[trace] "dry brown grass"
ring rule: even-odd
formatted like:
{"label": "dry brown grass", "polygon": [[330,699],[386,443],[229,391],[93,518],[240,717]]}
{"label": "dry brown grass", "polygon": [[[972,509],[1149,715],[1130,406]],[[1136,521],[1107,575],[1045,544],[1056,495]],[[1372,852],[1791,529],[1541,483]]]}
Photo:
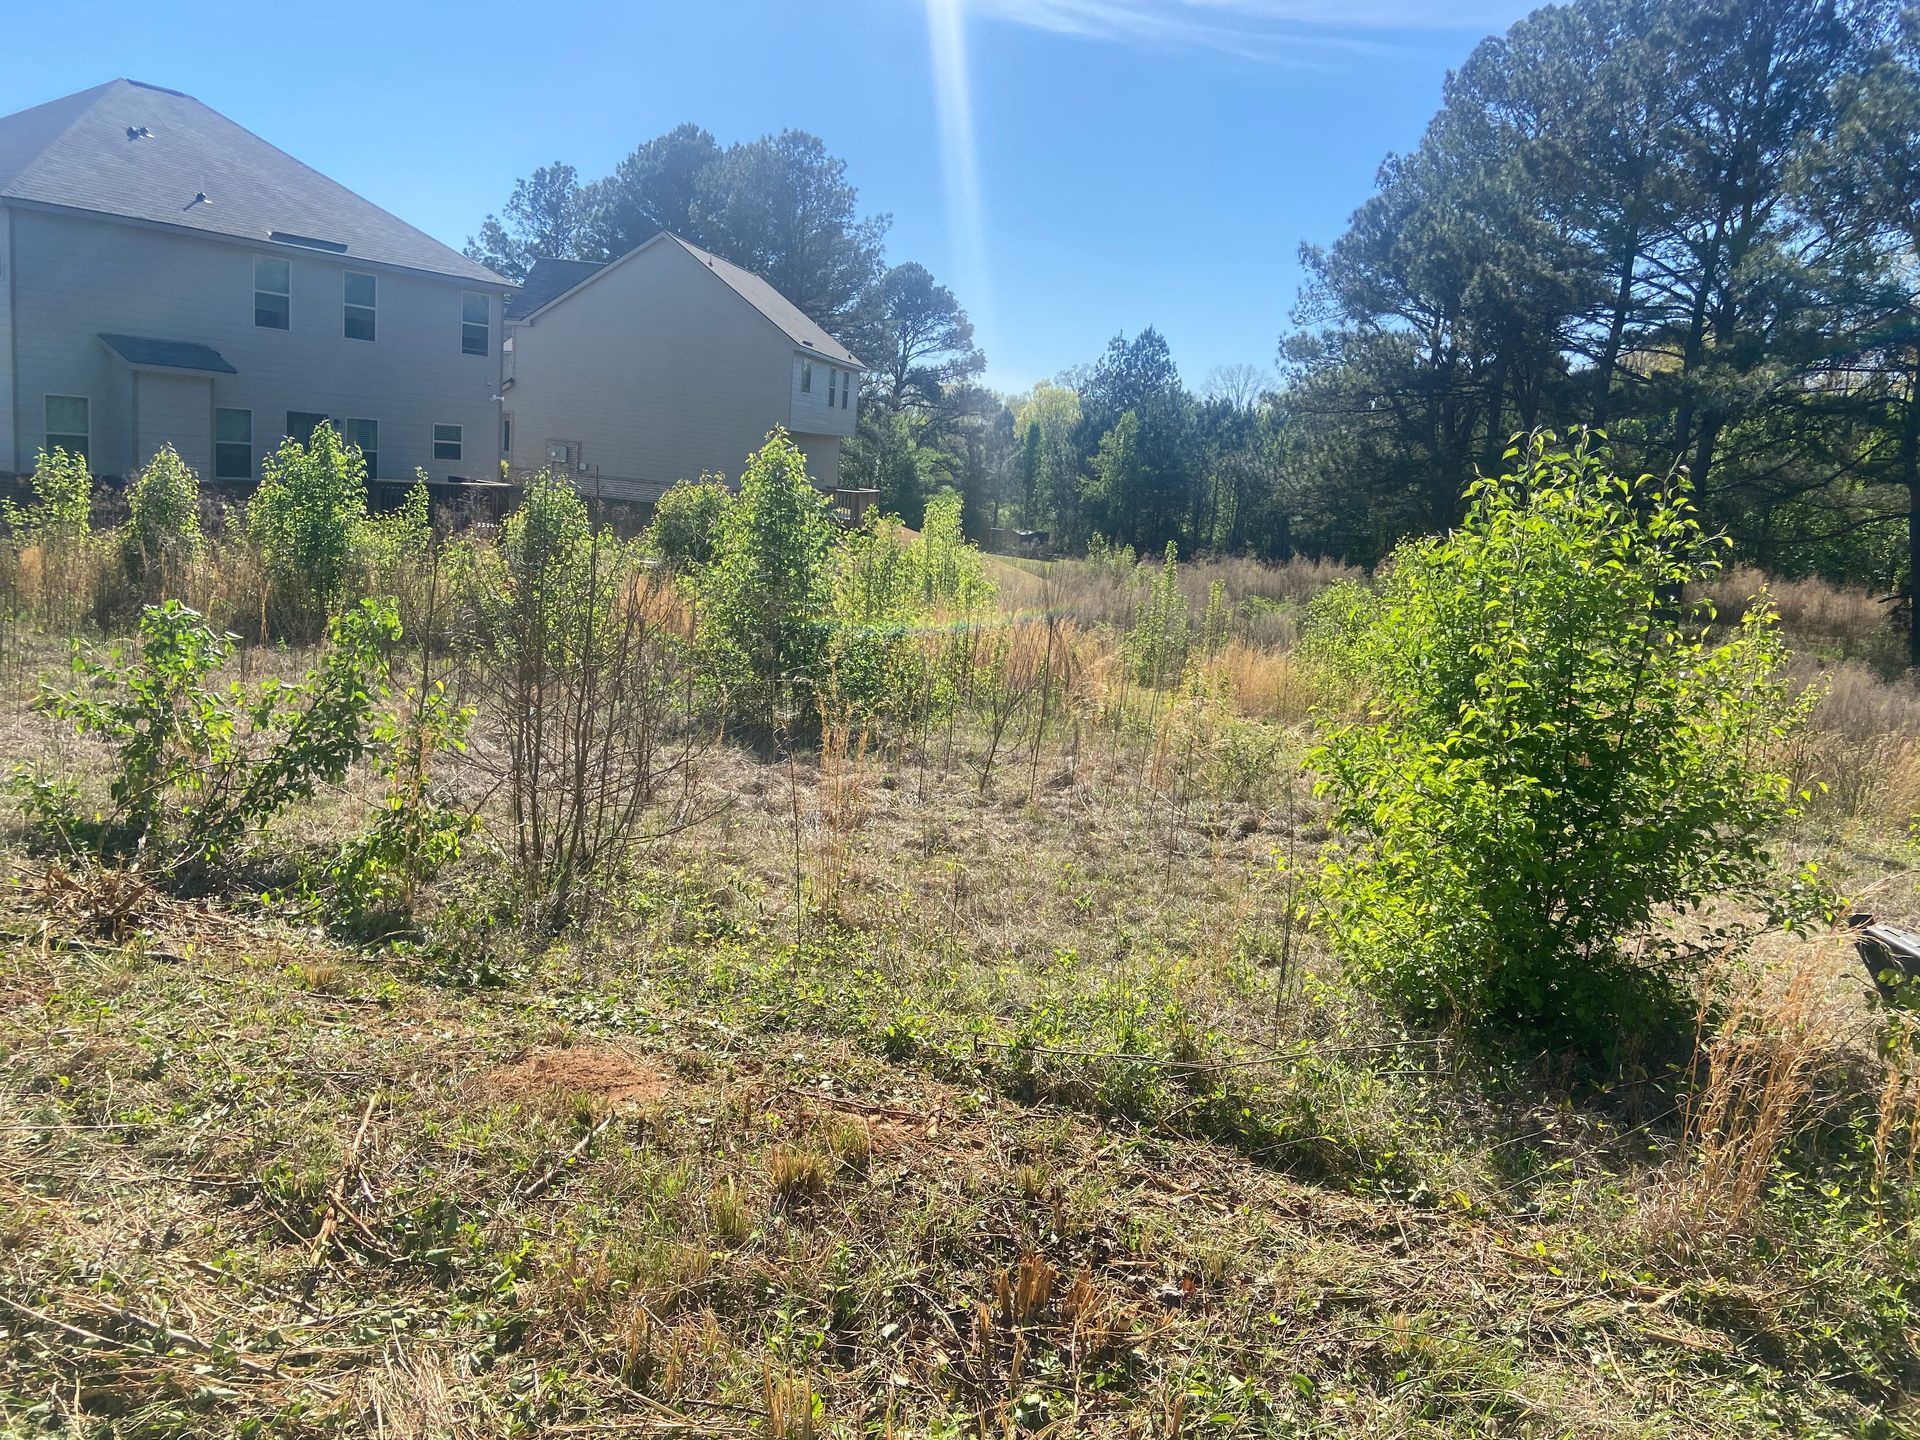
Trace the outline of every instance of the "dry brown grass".
{"label": "dry brown grass", "polygon": [[1735,977],[1723,1017],[1715,1024],[1708,1015],[1714,985],[1704,986],[1687,1095],[1683,1102],[1678,1149],[1658,1179],[1642,1219],[1654,1235],[1691,1247],[1710,1234],[1749,1234],[1758,1219],[1783,1152],[1822,1115],[1822,1080],[1843,1075],[1861,1056],[1857,1017],[1830,1002],[1834,948],[1850,944],[1848,937],[1840,936],[1801,948],[1785,973],[1747,972]]}
{"label": "dry brown grass", "polygon": [[[1212,587],[1221,584],[1228,602],[1240,613],[1239,628],[1254,644],[1292,643],[1297,610],[1315,595],[1337,581],[1360,578],[1365,572],[1335,561],[1298,559],[1274,566],[1242,557],[1180,562],[1180,589],[1195,619],[1206,612]],[[1003,610],[1041,609],[1072,618],[1078,625],[1124,629],[1130,624],[1158,561],[1133,566],[1090,560],[1018,561],[988,557]]]}
{"label": "dry brown grass", "polygon": [[1252,599],[1275,605],[1301,606],[1334,583],[1365,578],[1363,569],[1325,558],[1296,557],[1276,565],[1242,557],[1207,559],[1182,564],[1181,588],[1195,612],[1204,611],[1212,585],[1223,584],[1228,600],[1238,607]]}
{"label": "dry brown grass", "polygon": [[817,1422],[818,1399],[811,1382],[804,1377],[776,1376],[770,1371],[765,1382],[766,1434],[773,1440],[814,1440],[818,1433]]}
{"label": "dry brown grass", "polygon": [[1317,701],[1317,692],[1311,679],[1289,651],[1270,649],[1238,639],[1229,642],[1212,662],[1224,677],[1239,713],[1285,724],[1299,724],[1307,719]]}
{"label": "dry brown grass", "polygon": [[467,1405],[460,1397],[462,1385],[445,1358],[425,1349],[408,1350],[396,1342],[382,1355],[380,1364],[366,1373],[358,1403],[364,1433],[400,1440],[456,1440],[476,1433]]}
{"label": "dry brown grass", "polygon": [[1861,821],[1884,830],[1903,832],[1920,812],[1920,690],[1911,679],[1884,680],[1863,662],[1850,660],[1828,665],[1799,656],[1791,672],[1797,683],[1819,687],[1822,693],[1806,731],[1796,737],[1786,759],[1791,773],[1816,789],[1813,811],[1815,815]]}
{"label": "dry brown grass", "polygon": [[775,1148],[768,1156],[768,1177],[776,1205],[782,1208],[791,1209],[817,1197],[825,1191],[830,1173],[829,1159],[818,1151],[810,1148],[783,1145]]}
{"label": "dry brown grass", "polygon": [[1850,642],[1862,648],[1878,640],[1889,630],[1889,609],[1885,601],[1862,586],[1839,585],[1817,578],[1792,580],[1770,577],[1752,566],[1736,565],[1725,571],[1712,585],[1702,587],[1701,593],[1712,601],[1723,622],[1732,622],[1744,614],[1754,596],[1768,595],[1788,630],[1797,635]]}
{"label": "dry brown grass", "polygon": [[1920,1162],[1920,1053],[1916,1052],[1912,1023],[1900,1024],[1892,1042],[1883,1048],[1884,1073],[1878,1101],[1874,1141],[1874,1199],[1883,1206],[1889,1198],[1889,1181],[1896,1178],[1909,1193],[1916,1182],[1916,1169]]}
{"label": "dry brown grass", "polygon": [[845,710],[835,713],[823,707],[821,740],[814,798],[814,822],[807,880],[809,901],[820,912],[839,913],[856,835],[866,820],[869,807],[868,730],[856,724]]}

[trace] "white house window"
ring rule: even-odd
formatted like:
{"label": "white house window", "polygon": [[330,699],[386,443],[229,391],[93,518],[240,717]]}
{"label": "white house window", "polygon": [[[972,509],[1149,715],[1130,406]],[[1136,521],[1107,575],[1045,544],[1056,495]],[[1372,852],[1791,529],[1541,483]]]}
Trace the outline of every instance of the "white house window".
{"label": "white house window", "polygon": [[82,458],[88,458],[90,439],[90,401],[88,397],[47,395],[45,399],[45,450],[50,453],[57,449]]}
{"label": "white house window", "polygon": [[811,393],[812,383],[812,362],[807,360],[801,360],[800,387],[802,393]]}
{"label": "white house window", "polygon": [[290,329],[290,260],[256,256],[254,263],[255,327],[285,330]]}
{"label": "white house window", "polygon": [[513,418],[510,413],[502,416],[502,426],[501,447],[503,455],[511,457],[512,445],[512,432]]}
{"label": "white house window", "polygon": [[841,389],[841,409],[847,409],[849,405],[850,392],[853,387],[854,377],[853,372],[848,372],[843,378]]}
{"label": "white house window", "polygon": [[249,409],[218,408],[215,413],[215,479],[243,480],[253,478],[253,416]]}
{"label": "white house window", "polygon": [[373,274],[348,271],[344,273],[344,334],[346,338],[372,342],[376,337],[376,307],[377,281]]}
{"label": "white house window", "polygon": [[434,424],[433,429],[433,458],[437,461],[460,461],[462,457],[462,426],[455,424]]}
{"label": "white house window", "polygon": [[827,400],[828,408],[835,408],[837,396],[837,388],[839,372],[830,366],[828,370],[829,380],[829,386]]}
{"label": "white house window", "polygon": [[378,460],[377,456],[378,444],[377,422],[373,420],[348,418],[343,423],[343,439],[348,445],[357,447],[361,452],[368,478],[373,479],[379,478]]}
{"label": "white house window", "polygon": [[487,295],[476,292],[463,292],[462,350],[464,354],[482,356],[488,355],[490,348],[490,325],[491,303]]}

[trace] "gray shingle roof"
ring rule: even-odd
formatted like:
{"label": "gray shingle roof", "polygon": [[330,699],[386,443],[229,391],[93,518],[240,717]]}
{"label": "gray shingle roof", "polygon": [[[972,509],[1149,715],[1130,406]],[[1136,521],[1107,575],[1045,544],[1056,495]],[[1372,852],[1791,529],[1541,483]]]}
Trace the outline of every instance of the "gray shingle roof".
{"label": "gray shingle roof", "polygon": [[856,369],[865,368],[857,358],[762,277],[670,234],[670,239],[684,248],[788,335],[798,345]]}
{"label": "gray shingle roof", "polygon": [[111,350],[132,365],[231,374],[238,374],[237,370],[214,348],[200,343],[103,333],[98,336]]}
{"label": "gray shingle roof", "polygon": [[525,318],[579,287],[599,272],[659,243],[678,245],[789,337],[796,346],[854,369],[864,369],[862,362],[762,277],[664,231],[612,262],[540,259],[529,272],[520,295],[509,304],[509,318]]}
{"label": "gray shingle roof", "polygon": [[505,312],[508,319],[517,320],[533,313],[605,267],[608,262],[543,257],[535,260],[518,291],[507,303]]}
{"label": "gray shingle roof", "polygon": [[127,217],[267,244],[273,232],[316,239],[352,257],[503,287],[509,282],[281,151],[190,96],[122,78],[0,119],[0,202],[15,199]]}

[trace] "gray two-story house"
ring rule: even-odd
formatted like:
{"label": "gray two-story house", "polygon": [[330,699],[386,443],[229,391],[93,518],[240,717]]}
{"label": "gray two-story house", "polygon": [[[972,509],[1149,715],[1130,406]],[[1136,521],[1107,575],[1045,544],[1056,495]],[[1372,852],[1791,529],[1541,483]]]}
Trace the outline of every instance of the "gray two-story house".
{"label": "gray two-story house", "polygon": [[713,471],[737,482],[747,457],[776,425],[786,427],[805,456],[809,477],[824,489],[838,485],[842,440],[856,432],[860,361],[763,278],[673,235],[662,233],[612,262],[541,259],[508,306],[503,400],[511,465],[520,473],[549,465],[564,468],[608,498],[650,503],[672,483]]}
{"label": "gray two-story house", "polygon": [[125,476],[168,443],[205,477],[242,486],[259,478],[261,459],[287,435],[303,437],[325,419],[364,452],[370,478],[494,479],[503,451],[499,390],[506,280],[292,158],[187,95],[138,82],[119,80],[0,119],[0,472],[26,473],[43,447],[85,452],[96,475]]}

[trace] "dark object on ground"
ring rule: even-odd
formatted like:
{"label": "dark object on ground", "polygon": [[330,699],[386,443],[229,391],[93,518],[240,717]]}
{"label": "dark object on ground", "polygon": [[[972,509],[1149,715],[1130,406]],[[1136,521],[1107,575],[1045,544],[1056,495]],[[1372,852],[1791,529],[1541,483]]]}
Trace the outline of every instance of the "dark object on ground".
{"label": "dark object on ground", "polygon": [[[1920,979],[1920,933],[1891,925],[1867,923],[1857,926],[1856,947],[1881,997],[1891,1004],[1908,1004],[1920,998],[1920,991],[1914,987]],[[1870,917],[1860,916],[1855,919],[1869,921]]]}

